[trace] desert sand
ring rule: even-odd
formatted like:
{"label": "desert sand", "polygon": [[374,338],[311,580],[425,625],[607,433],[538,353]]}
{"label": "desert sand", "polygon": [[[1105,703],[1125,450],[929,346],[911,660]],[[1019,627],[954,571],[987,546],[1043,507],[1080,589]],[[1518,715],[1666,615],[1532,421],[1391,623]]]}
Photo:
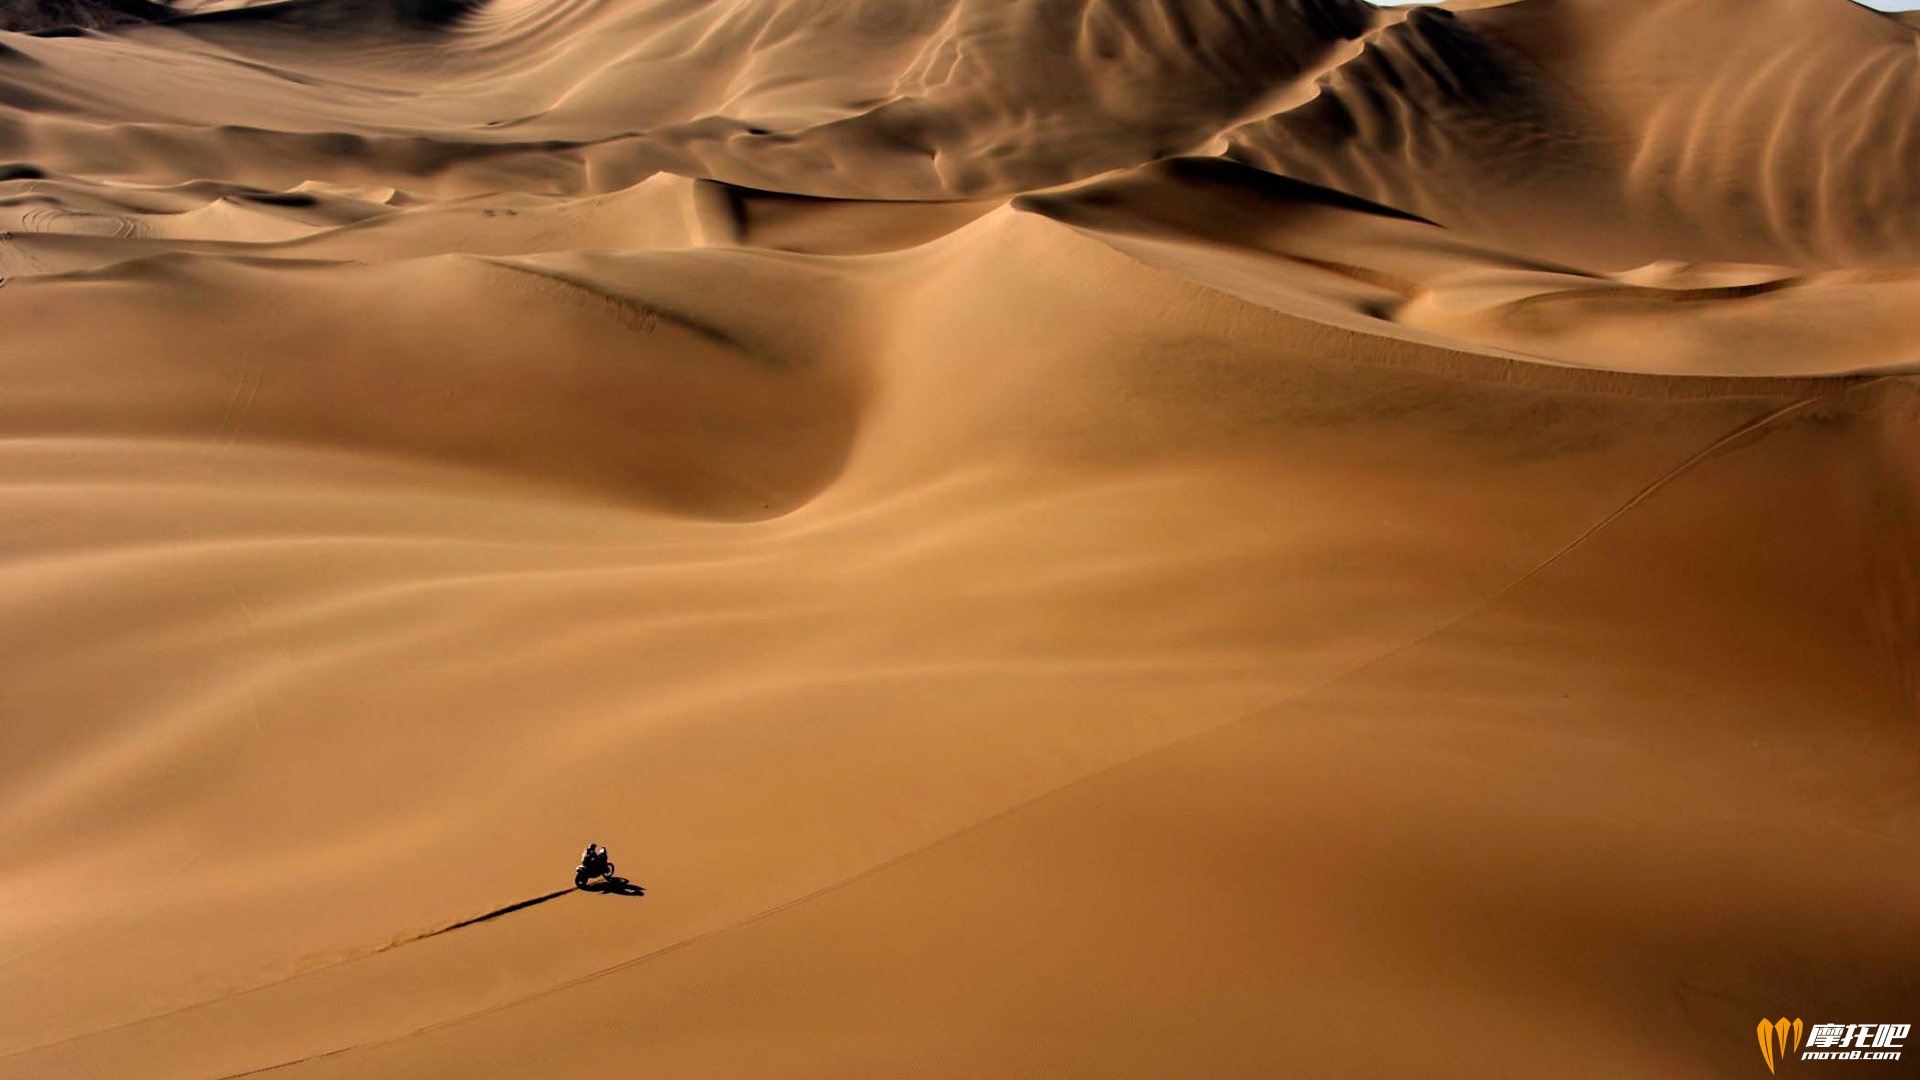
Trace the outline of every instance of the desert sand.
{"label": "desert sand", "polygon": [[[1755,1020],[1920,1021],[1920,26],[1839,0],[1466,0],[1430,10],[1299,0],[290,0],[144,22],[137,5],[98,6],[97,29],[0,36],[0,1077],[1160,1078],[1761,1076]],[[645,898],[575,893],[451,931],[463,921],[564,888],[583,844],[603,842]]]}

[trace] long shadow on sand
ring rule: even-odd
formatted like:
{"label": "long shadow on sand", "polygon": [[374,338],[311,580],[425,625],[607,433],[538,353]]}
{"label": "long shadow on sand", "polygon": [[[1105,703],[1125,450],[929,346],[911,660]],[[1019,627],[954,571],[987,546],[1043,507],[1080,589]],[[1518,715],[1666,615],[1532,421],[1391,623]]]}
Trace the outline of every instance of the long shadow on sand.
{"label": "long shadow on sand", "polygon": [[601,880],[589,883],[578,887],[580,891],[635,897],[644,896],[645,891],[643,887],[622,877],[609,877]]}

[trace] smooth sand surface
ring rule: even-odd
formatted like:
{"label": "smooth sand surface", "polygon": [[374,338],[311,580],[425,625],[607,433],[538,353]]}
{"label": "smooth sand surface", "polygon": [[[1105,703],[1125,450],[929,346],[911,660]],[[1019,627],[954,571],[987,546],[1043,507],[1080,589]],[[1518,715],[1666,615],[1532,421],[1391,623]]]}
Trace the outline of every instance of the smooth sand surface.
{"label": "smooth sand surface", "polygon": [[[1841,0],[1531,0],[1378,11],[1354,0],[293,0],[84,34],[0,36],[0,1077],[1089,1077],[1705,1077],[1757,1075],[1756,1019],[1907,1023],[1920,996],[1920,139],[1920,30]],[[467,927],[435,932],[561,888],[586,841],[603,842],[645,898],[572,893]]]}

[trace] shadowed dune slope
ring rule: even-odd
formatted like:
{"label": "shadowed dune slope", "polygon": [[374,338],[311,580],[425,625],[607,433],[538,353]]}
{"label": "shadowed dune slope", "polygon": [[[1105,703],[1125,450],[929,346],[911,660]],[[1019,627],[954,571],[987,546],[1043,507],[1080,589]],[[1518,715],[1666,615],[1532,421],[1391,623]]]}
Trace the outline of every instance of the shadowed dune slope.
{"label": "shadowed dune slope", "polygon": [[163,19],[173,14],[166,4],[137,0],[4,0],[0,5],[0,31],[29,32],[64,32],[120,26]]}
{"label": "shadowed dune slope", "polygon": [[[0,1077],[551,1076],[617,1068],[675,1077],[1750,1076],[1759,1016],[1904,1023],[1915,1000],[1920,888],[1920,235],[1913,27],[1839,0],[1517,0],[1408,11],[1343,0],[294,0],[190,4],[158,24],[0,41]],[[604,843],[646,897],[557,892],[586,840]]]}
{"label": "shadowed dune slope", "polygon": [[1920,97],[1920,53],[1912,27],[1843,0],[1657,0],[1536,0],[1471,10],[1420,9],[1371,37],[1364,53],[1325,77],[1315,101],[1230,132],[1226,153],[1237,160],[1349,190],[1543,255],[1614,263],[1659,257],[1824,266],[1905,265],[1920,238],[1919,159],[1908,121]]}

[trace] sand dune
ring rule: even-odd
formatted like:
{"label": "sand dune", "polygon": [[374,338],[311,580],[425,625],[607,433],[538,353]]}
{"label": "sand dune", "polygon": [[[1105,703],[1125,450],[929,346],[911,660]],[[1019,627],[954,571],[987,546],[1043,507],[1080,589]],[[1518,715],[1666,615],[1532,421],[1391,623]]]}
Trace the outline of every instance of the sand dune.
{"label": "sand dune", "polygon": [[[1342,0],[493,0],[194,3],[153,24],[0,37],[0,1029],[0,1077],[539,1076],[624,1068],[673,1077],[1753,1076],[1758,1017],[1907,1023],[1919,998],[1920,566],[1920,243],[1914,26],[1837,0],[1516,0],[1407,11]],[[587,839],[607,844],[644,899],[574,893],[448,930],[558,889]]]}
{"label": "sand dune", "polygon": [[1640,262],[1655,257],[1828,266],[1905,265],[1916,242],[1915,149],[1904,135],[1920,86],[1920,64],[1911,27],[1850,3],[1827,0],[1758,0],[1735,7],[1721,0],[1553,0],[1457,12],[1421,8],[1373,36],[1362,54],[1330,75],[1315,101],[1229,133],[1227,154],[1235,159],[1353,192],[1548,258]]}

